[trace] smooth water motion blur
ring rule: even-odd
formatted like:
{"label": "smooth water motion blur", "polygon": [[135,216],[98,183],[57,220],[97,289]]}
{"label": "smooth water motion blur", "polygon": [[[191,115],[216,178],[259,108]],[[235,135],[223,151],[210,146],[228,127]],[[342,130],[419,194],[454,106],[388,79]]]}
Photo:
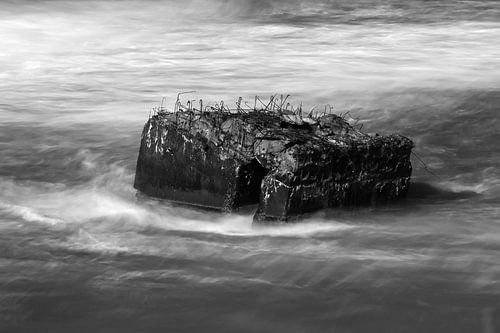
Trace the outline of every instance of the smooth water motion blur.
{"label": "smooth water motion blur", "polygon": [[[0,330],[8,332],[132,332],[144,331],[291,332],[494,332],[500,329],[500,46],[500,3],[496,1],[297,0],[85,1],[9,1],[0,2]],[[333,102],[334,109],[360,118],[366,132],[398,132],[415,140],[417,156],[413,158],[414,172],[408,200],[398,205],[371,210],[319,212],[304,223],[281,227],[253,228],[251,213],[229,216],[182,208],[149,199],[138,200],[132,184],[142,127],[152,107],[159,105],[163,95],[173,102],[178,91],[196,90],[199,95],[236,101],[239,95],[249,100],[256,94],[289,93],[306,108]]]}

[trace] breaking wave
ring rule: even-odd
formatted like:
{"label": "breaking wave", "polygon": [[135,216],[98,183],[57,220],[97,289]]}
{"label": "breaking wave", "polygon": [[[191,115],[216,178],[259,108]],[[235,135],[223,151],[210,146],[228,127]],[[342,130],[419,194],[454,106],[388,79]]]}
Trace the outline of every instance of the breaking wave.
{"label": "breaking wave", "polygon": [[[3,219],[21,220],[27,223],[39,223],[67,233],[66,241],[53,245],[89,251],[144,253],[162,255],[174,251],[175,255],[185,256],[190,246],[208,246],[212,250],[203,253],[209,256],[223,253],[228,258],[233,256],[226,251],[236,251],[232,246],[228,247],[223,243],[235,237],[249,243],[245,251],[253,253],[286,253],[290,251],[297,255],[310,255],[326,259],[332,255],[359,260],[376,260],[387,263],[394,262],[405,265],[430,260],[429,254],[395,251],[391,249],[375,250],[363,245],[359,250],[343,243],[343,238],[356,239],[356,243],[376,242],[380,239],[410,239],[422,241],[431,234],[440,232],[441,228],[455,229],[454,236],[468,240],[468,235],[461,234],[452,223],[446,222],[449,210],[456,206],[455,202],[471,197],[452,187],[440,192],[433,187],[429,192],[448,196],[451,205],[425,212],[424,217],[419,217],[418,206],[404,206],[398,209],[370,211],[321,212],[311,216],[302,223],[282,226],[252,226],[252,215],[227,215],[172,205],[166,202],[144,198],[138,200],[132,186],[133,172],[117,164],[106,165],[106,159],[101,155],[82,150],[73,157],[80,162],[80,168],[74,171],[92,175],[90,180],[82,184],[73,185],[20,181],[3,178],[1,182],[0,213]],[[289,249],[285,246],[275,247],[273,238],[288,240],[311,239],[304,244],[296,245]],[[409,200],[430,197],[429,204],[434,204],[435,198],[425,192],[430,190],[424,187],[423,195],[410,195]],[[206,238],[221,237],[222,243],[210,244]],[[473,235],[471,242],[481,239],[483,232]],[[477,191],[470,195],[480,197],[473,205],[480,205],[481,197]],[[236,252],[234,258],[243,259],[246,255]],[[180,248],[175,251],[162,238]],[[426,214],[432,214],[432,221],[426,221]],[[187,237],[192,245],[182,245]],[[485,233],[493,230],[484,229]]]}

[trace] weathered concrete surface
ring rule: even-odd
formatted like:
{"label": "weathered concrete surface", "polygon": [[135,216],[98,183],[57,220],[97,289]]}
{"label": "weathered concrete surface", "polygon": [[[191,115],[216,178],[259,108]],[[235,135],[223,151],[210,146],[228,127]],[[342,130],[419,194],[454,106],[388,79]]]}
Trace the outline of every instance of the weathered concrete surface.
{"label": "weathered concrete surface", "polygon": [[411,173],[410,154],[414,142],[400,135],[372,136],[363,133],[351,126],[342,118],[336,115],[326,115],[314,119],[268,112],[233,113],[216,111],[210,112],[183,111],[175,113],[159,113],[148,120],[143,131],[134,184],[135,188],[149,195],[183,203],[218,209],[229,212],[248,204],[259,204],[254,221],[288,221],[298,218],[305,213],[328,207],[356,206],[390,201],[406,196]]}

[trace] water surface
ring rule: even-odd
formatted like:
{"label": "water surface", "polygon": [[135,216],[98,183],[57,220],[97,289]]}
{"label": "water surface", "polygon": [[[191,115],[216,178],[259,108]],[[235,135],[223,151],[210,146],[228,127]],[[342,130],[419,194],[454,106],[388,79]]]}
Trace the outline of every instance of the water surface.
{"label": "water surface", "polygon": [[[500,92],[500,4],[495,1],[265,1],[220,0],[212,1],[11,1],[0,3],[0,330],[8,332],[105,332],[181,331],[252,332],[494,332],[500,329]],[[150,111],[165,96],[171,107],[178,91],[197,90],[192,98],[234,101],[240,96],[251,102],[254,95],[290,94],[307,109],[327,103],[360,119],[366,131],[382,133],[397,132],[415,139],[416,151],[433,174],[427,172],[419,159],[413,158],[414,176],[409,199],[392,206],[352,211],[320,211],[302,223],[283,227],[252,228],[250,213],[228,216],[183,208],[148,199],[138,200],[132,187],[141,129]]]}

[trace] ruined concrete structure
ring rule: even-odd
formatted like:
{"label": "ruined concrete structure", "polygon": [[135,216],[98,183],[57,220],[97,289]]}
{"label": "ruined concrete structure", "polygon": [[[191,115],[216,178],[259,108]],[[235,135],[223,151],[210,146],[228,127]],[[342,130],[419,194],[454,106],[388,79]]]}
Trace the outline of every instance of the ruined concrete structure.
{"label": "ruined concrete structure", "polygon": [[159,112],[148,120],[143,131],[136,172],[134,187],[148,195],[173,201],[231,212],[244,205],[259,204],[253,221],[288,221],[296,219],[305,214],[322,208],[364,205],[391,201],[405,196],[408,190],[411,172],[410,155],[413,144],[408,138],[399,135],[373,136],[360,132],[341,117],[333,114],[325,114],[315,117],[304,117],[286,111],[270,112],[266,110],[231,112],[223,110],[202,111],[186,108],[173,113]]}

